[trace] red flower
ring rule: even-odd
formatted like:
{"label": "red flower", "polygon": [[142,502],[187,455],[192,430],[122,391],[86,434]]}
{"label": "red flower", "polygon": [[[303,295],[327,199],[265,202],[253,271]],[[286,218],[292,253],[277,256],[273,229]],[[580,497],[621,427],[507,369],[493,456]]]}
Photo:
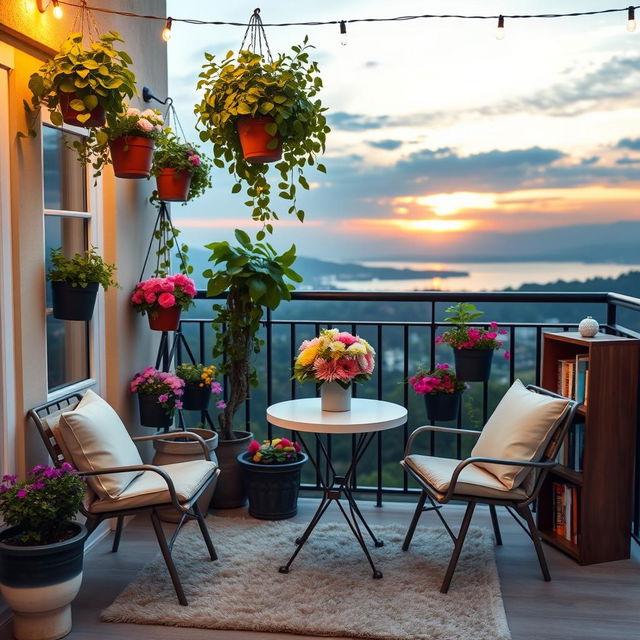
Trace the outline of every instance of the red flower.
{"label": "red flower", "polygon": [[257,441],[253,440],[249,445],[248,448],[248,452],[253,455],[254,454],[259,450],[261,445]]}

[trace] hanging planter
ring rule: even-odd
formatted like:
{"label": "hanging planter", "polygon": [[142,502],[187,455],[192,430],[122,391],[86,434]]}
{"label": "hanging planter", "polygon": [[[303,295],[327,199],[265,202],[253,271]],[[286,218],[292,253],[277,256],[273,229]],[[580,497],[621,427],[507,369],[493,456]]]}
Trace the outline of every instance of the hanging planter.
{"label": "hanging planter", "polygon": [[130,392],[137,393],[140,415],[140,422],[143,426],[154,427],[158,429],[167,429],[173,424],[173,416],[176,409],[182,409],[181,399],[183,394],[184,382],[179,378],[169,373],[159,371],[152,367],[148,367],[135,375],[130,384]]}
{"label": "hanging planter", "polygon": [[118,286],[114,278],[115,265],[105,263],[93,247],[82,254],[77,253],[71,258],[66,258],[62,253],[61,249],[52,249],[50,255],[51,267],[47,273],[47,279],[52,282],[52,293],[53,315],[56,319],[79,321],[89,321],[92,317],[98,290],[100,285],[106,290],[111,286]]}
{"label": "hanging planter", "polygon": [[158,395],[147,395],[139,393],[138,398],[140,417],[140,424],[143,426],[152,427],[158,429],[168,429],[173,423],[173,416],[167,413],[160,403]]}
{"label": "hanging planter", "polygon": [[424,396],[425,403],[429,424],[434,425],[441,421],[449,421],[457,419],[460,407],[461,397],[467,387],[456,368],[456,372],[446,363],[437,363],[434,369],[429,370],[423,366],[419,366],[415,374],[408,381],[416,393]]}
{"label": "hanging planter", "polygon": [[124,136],[115,140],[109,142],[109,147],[115,176],[119,178],[136,179],[149,178],[153,158],[154,140],[139,136]]}
{"label": "hanging planter", "polygon": [[[87,110],[84,102],[75,92],[71,93],[66,93],[59,90],[58,97],[62,119],[65,124],[83,127],[103,127],[106,122],[106,117],[104,108],[100,105],[88,111]],[[83,121],[79,120],[77,116],[85,116],[88,112],[89,117]]]}
{"label": "hanging planter", "polygon": [[185,202],[189,199],[189,195],[192,178],[192,173],[185,170],[179,170],[172,168],[162,168],[156,176],[157,194],[159,200],[168,202],[172,201]]}
{"label": "hanging planter", "polygon": [[465,381],[479,381],[484,382],[489,381],[494,350],[492,349],[472,349],[464,348],[458,349],[454,348],[455,369],[459,378]]}
{"label": "hanging planter", "polygon": [[459,412],[460,403],[462,392],[458,391],[453,393],[444,393],[426,394],[424,396],[427,415],[429,420],[429,424],[433,425],[441,421],[448,421],[457,420]]}
{"label": "hanging planter", "polygon": [[193,298],[196,294],[195,284],[193,280],[183,274],[177,274],[164,277],[152,277],[137,284],[131,297],[131,301],[137,313],[148,314],[150,329],[160,331],[174,331],[178,329],[181,311],[186,310],[193,305]]}
{"label": "hanging planter", "polygon": [[148,315],[149,326],[151,330],[158,331],[177,331],[179,327],[181,313],[181,309],[177,306],[166,308],[158,308],[155,312],[151,311]]}
{"label": "hanging planter", "polygon": [[219,394],[223,391],[220,383],[216,381],[217,369],[215,365],[206,366],[202,364],[192,364],[184,363],[177,366],[175,370],[176,375],[185,381],[184,394],[182,400],[184,409],[196,411],[206,411],[209,406],[212,394]]}
{"label": "hanging planter", "polygon": [[267,163],[279,161],[282,156],[282,147],[277,135],[272,135],[266,130],[266,126],[270,124],[275,125],[273,118],[268,116],[258,118],[250,116],[242,116],[237,119],[236,124],[244,158],[247,162],[254,163]]}

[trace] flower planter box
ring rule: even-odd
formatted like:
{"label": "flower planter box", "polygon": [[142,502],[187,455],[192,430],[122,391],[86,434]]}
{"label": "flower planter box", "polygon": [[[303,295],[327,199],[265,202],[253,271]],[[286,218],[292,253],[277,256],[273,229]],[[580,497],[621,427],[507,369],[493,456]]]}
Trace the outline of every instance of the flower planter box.
{"label": "flower planter box", "polygon": [[494,351],[493,349],[454,349],[455,369],[457,377],[461,380],[468,381],[488,381],[490,376],[491,368]]}
{"label": "flower planter box", "polygon": [[167,414],[165,410],[159,403],[158,396],[154,395],[138,393],[138,399],[140,414],[140,422],[142,426],[153,427],[159,429],[168,429],[173,423],[173,416]]}
{"label": "flower planter box", "polygon": [[197,411],[206,411],[209,406],[212,393],[210,384],[205,384],[201,387],[198,383],[190,382],[186,382],[182,399],[183,405],[183,409]]}
{"label": "flower planter box", "polygon": [[430,424],[435,424],[439,421],[449,421],[457,419],[459,412],[460,402],[462,393],[458,391],[453,393],[445,393],[427,394],[424,396],[427,415]]}
{"label": "flower planter box", "polygon": [[90,283],[84,288],[79,286],[73,287],[69,282],[56,281],[51,283],[52,287],[52,294],[53,314],[54,318],[64,320],[83,321],[87,321],[91,320],[93,313],[99,285],[99,283]]}

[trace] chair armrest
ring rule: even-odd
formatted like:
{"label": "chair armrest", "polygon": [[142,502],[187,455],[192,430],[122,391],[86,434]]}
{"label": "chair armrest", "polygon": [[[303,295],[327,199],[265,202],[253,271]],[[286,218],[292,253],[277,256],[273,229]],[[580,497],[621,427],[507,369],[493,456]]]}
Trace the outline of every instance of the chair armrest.
{"label": "chair armrest", "polygon": [[416,428],[410,435],[405,448],[404,457],[406,457],[410,454],[413,443],[415,439],[420,433],[427,432],[438,432],[465,435],[470,435],[478,438],[482,432],[480,431],[436,426],[430,425],[426,425]]}
{"label": "chair armrest", "polygon": [[98,469],[98,470],[83,472],[78,472],[78,475],[82,477],[93,476],[115,473],[124,473],[134,471],[151,471],[160,475],[166,481],[172,502],[177,508],[182,509],[176,493],[175,487],[171,478],[164,470],[157,466],[146,464],[140,465],[133,465],[121,467]]}
{"label": "chair armrest", "polygon": [[557,461],[536,462],[525,460],[510,460],[486,457],[470,457],[460,462],[455,468],[451,478],[450,485],[442,501],[448,501],[455,492],[455,486],[457,483],[458,477],[464,468],[469,465],[479,462],[484,462],[501,465],[510,466],[519,466],[544,469],[551,469],[557,465]]}
{"label": "chair armrest", "polygon": [[168,432],[142,436],[132,437],[133,442],[137,442],[161,439],[176,439],[180,437],[185,437],[199,442],[203,452],[205,460],[210,461],[210,455],[205,440],[199,435],[195,433],[187,431],[170,431]]}

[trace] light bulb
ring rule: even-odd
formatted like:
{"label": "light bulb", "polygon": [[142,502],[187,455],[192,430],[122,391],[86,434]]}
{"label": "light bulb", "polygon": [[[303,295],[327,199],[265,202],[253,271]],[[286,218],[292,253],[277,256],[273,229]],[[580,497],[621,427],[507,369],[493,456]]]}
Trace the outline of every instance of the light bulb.
{"label": "light bulb", "polygon": [[162,37],[165,42],[167,42],[171,39],[172,35],[171,31],[172,23],[172,18],[170,17],[168,18],[167,18],[165,26],[162,32]]}
{"label": "light bulb", "polygon": [[634,7],[630,6],[628,9],[628,19],[626,28],[628,32],[633,32],[636,30],[635,11]]}
{"label": "light bulb", "polygon": [[59,4],[58,0],[53,0],[53,16],[58,19],[60,19],[63,17],[63,13],[62,9],[59,5]]}
{"label": "light bulb", "polygon": [[504,17],[500,14],[498,21],[498,26],[496,32],[496,40],[500,40],[504,39],[505,35],[504,30]]}
{"label": "light bulb", "polygon": [[348,43],[347,33],[346,26],[346,22],[344,21],[340,21],[340,44],[345,47]]}

